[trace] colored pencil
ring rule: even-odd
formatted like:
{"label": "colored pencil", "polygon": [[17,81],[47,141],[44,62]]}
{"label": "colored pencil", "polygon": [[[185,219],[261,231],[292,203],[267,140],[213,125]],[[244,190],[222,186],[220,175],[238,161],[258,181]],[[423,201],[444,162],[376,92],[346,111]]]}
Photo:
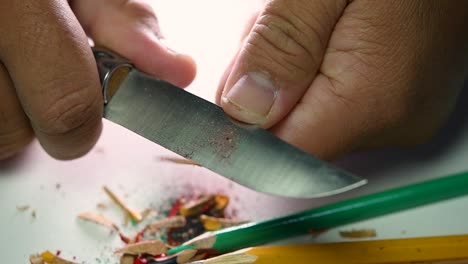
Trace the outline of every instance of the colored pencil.
{"label": "colored pencil", "polygon": [[452,236],[447,236],[401,239],[377,240],[370,241],[348,242],[316,244],[265,246],[246,249],[209,259],[192,262],[190,263],[194,264],[240,263],[271,264],[282,264],[286,263],[305,264],[315,263],[326,264],[393,264],[426,263],[446,264],[447,263],[468,263],[468,235],[456,235]]}
{"label": "colored pencil", "polygon": [[185,249],[211,248],[221,253],[234,251],[243,248],[256,246],[282,239],[307,233],[311,231],[319,231],[391,213],[437,202],[468,194],[468,171],[449,176],[409,185],[339,202],[321,207],[269,220],[232,227],[213,232],[208,232],[180,246],[169,250],[167,254],[173,254]]}

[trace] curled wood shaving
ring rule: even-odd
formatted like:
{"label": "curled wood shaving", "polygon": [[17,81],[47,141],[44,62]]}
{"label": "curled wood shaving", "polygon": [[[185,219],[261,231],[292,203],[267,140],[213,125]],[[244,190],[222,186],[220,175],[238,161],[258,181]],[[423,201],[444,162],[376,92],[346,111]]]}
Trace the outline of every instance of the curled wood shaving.
{"label": "curled wood shaving", "polygon": [[108,228],[114,231],[119,231],[119,229],[117,225],[111,220],[101,215],[96,214],[88,212],[85,212],[78,215],[78,218],[98,224]]}
{"label": "curled wood shaving", "polygon": [[344,238],[365,238],[376,237],[377,235],[377,233],[375,229],[359,229],[361,230],[342,231],[339,232],[340,236]]}
{"label": "curled wood shaving", "polygon": [[147,240],[149,241],[144,241],[132,244],[130,244],[122,248],[115,251],[115,253],[123,254],[136,255],[146,254],[153,255],[153,256],[160,255],[166,253],[167,249],[167,246],[160,240]]}
{"label": "curled wood shaving", "polygon": [[152,233],[156,232],[158,229],[163,228],[175,228],[184,227],[186,224],[186,218],[183,216],[171,216],[173,217],[169,217],[158,220],[150,224],[145,227],[145,231]]}
{"label": "curled wood shaving", "polygon": [[135,210],[131,209],[124,201],[121,197],[118,196],[107,187],[105,186],[104,185],[103,189],[108,196],[126,213],[131,217],[133,221],[138,222],[142,221],[142,217],[140,213]]}

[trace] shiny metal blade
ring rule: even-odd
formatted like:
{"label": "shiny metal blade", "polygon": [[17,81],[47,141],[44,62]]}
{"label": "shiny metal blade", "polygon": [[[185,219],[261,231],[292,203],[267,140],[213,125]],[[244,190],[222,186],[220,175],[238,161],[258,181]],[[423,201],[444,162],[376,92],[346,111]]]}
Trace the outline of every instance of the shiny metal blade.
{"label": "shiny metal blade", "polygon": [[227,117],[220,107],[181,89],[132,69],[105,107],[105,118],[110,120],[186,158],[190,159],[215,172],[249,188],[262,192],[281,196],[301,198],[319,197],[339,193],[365,184],[365,180],[317,159],[281,140],[263,129],[239,123]]}

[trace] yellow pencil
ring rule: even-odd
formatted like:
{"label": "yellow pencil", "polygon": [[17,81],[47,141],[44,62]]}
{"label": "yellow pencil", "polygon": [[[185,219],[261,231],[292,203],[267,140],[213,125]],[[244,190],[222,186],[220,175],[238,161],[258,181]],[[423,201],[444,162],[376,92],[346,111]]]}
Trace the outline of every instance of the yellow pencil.
{"label": "yellow pencil", "polygon": [[286,263],[305,264],[317,263],[324,264],[382,264],[405,263],[438,263],[436,264],[468,263],[468,235],[456,235],[454,236],[447,236],[405,239],[379,240],[370,241],[317,244],[270,246],[257,247],[246,250],[244,253],[254,255],[258,257],[255,264],[282,264]]}

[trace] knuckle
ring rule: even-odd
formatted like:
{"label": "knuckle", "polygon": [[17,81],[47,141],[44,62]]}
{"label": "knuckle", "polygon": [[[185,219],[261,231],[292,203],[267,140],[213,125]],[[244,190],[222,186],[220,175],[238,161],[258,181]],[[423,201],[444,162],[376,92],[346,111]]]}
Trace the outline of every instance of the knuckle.
{"label": "knuckle", "polygon": [[317,68],[321,59],[322,51],[321,45],[316,44],[319,37],[318,33],[306,34],[304,32],[308,31],[303,24],[289,18],[292,15],[284,15],[279,12],[270,11],[266,10],[264,14],[259,19],[256,24],[252,29],[250,36],[246,40],[245,48],[247,52],[252,53],[260,59],[265,60],[265,65],[270,65],[277,68],[278,73],[283,73],[283,77],[292,76],[298,78],[302,78],[306,76],[310,76],[312,71]]}
{"label": "knuckle", "polygon": [[153,9],[151,5],[145,1],[141,0],[127,0],[122,2],[122,7],[131,14],[137,17],[152,17],[156,18],[156,16]]}
{"label": "knuckle", "polygon": [[50,102],[50,104],[40,111],[34,122],[34,127],[47,135],[62,135],[70,133],[84,125],[87,121],[94,119],[100,114],[99,97],[89,91],[89,87],[85,87],[76,89],[63,93]]}

